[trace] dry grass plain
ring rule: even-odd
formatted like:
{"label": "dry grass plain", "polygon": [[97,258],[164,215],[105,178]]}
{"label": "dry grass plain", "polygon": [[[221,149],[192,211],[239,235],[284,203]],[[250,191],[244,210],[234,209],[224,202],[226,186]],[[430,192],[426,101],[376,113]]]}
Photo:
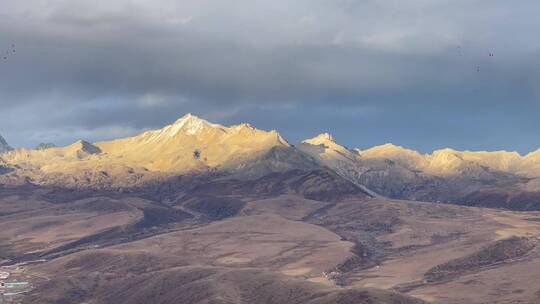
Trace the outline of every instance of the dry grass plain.
{"label": "dry grass plain", "polygon": [[[242,208],[227,212],[223,219],[215,220],[202,214],[194,205],[176,203],[170,206],[156,201],[121,195],[68,199],[57,202],[37,190],[34,195],[7,193],[0,197],[0,258],[6,266],[18,260],[45,258],[46,262],[22,266],[26,275],[37,278],[34,290],[14,300],[27,303],[150,303],[233,303],[419,303],[423,300],[443,304],[466,303],[539,303],[540,287],[536,284],[540,279],[540,213],[500,211],[489,209],[360,197],[329,201],[314,200],[292,193],[257,199],[244,199],[242,204],[236,204],[242,197],[228,197],[226,201]],[[524,244],[524,250],[515,250],[516,244]],[[507,242],[517,236],[516,242]]]}

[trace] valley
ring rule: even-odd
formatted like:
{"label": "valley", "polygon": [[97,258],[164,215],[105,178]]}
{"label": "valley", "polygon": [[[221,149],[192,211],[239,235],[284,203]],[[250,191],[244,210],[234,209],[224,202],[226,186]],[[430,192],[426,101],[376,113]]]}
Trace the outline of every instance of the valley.
{"label": "valley", "polygon": [[[525,213],[438,204],[372,198],[366,195],[331,201],[307,199],[304,195],[291,193],[260,199],[246,199],[242,207],[218,220],[200,213],[202,209],[176,203],[166,206],[158,202],[134,197],[116,198],[106,196],[54,202],[54,196],[26,197],[26,208],[10,215],[2,215],[1,249],[4,266],[39,259],[44,261],[22,266],[33,288],[30,292],[12,297],[13,303],[114,303],[120,295],[110,290],[138,290],[124,299],[121,303],[145,303],[145,299],[153,299],[154,303],[283,303],[281,296],[287,296],[287,303],[334,303],[339,297],[345,303],[367,303],[374,298],[385,299],[375,303],[420,303],[421,299],[438,303],[511,303],[516,300],[531,304],[538,300],[538,291],[534,283],[538,274],[525,269],[535,269],[540,261],[540,222],[534,220],[540,213],[529,212]],[[143,211],[159,207],[185,212],[186,216],[172,218],[163,216],[150,220],[155,215]],[[10,189],[10,195],[0,200],[2,207],[11,205],[16,199],[16,189]],[[25,224],[24,218],[35,218],[38,224]],[[108,215],[99,221],[91,220],[104,212]],[[420,300],[404,300],[405,294]],[[52,215],[64,218],[61,222]],[[517,243],[524,248],[517,251]]]}

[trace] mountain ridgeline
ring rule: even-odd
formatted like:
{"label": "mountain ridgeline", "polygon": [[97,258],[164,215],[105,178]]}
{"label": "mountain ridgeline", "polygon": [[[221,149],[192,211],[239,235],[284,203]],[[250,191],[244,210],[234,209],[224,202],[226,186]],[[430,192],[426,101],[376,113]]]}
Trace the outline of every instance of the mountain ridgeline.
{"label": "mountain ridgeline", "polygon": [[[178,182],[178,177],[183,177],[183,181],[204,178],[209,179],[254,181],[264,178],[271,180],[276,174],[287,177],[305,175],[315,171],[350,184],[371,196],[383,196],[393,198],[452,203],[523,210],[540,210],[540,150],[523,156],[515,152],[463,152],[450,149],[437,150],[430,154],[425,154],[390,144],[374,147],[366,150],[350,149],[338,144],[331,135],[326,133],[292,146],[276,131],[263,131],[244,123],[229,127],[211,123],[189,113],[172,124],[161,129],[149,131],[133,137],[95,143],[80,141],[66,147],[58,147],[48,144],[33,150],[25,149],[14,150],[0,136],[0,164],[2,168],[0,182],[5,185],[35,184],[69,188],[82,188],[108,190],[132,189]],[[291,187],[280,185],[283,191]]]}
{"label": "mountain ridgeline", "polygon": [[7,152],[12,150],[12,149],[8,144],[4,138],[0,135],[0,153],[2,153]]}

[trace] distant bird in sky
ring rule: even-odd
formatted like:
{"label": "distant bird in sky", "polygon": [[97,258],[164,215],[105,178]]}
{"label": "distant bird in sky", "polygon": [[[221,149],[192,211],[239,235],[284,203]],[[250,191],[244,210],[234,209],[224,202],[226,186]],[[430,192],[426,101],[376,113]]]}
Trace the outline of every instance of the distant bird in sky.
{"label": "distant bird in sky", "polygon": [[[457,53],[459,57],[463,57],[463,47],[460,45],[459,45],[455,48],[457,49]],[[488,57],[492,57],[491,58],[495,56],[494,54],[495,53],[490,51],[489,53],[488,51]],[[476,71],[479,72],[481,71],[481,67],[480,65],[476,65]]]}
{"label": "distant bird in sky", "polygon": [[8,50],[6,50],[4,56],[2,57],[3,61],[7,61],[12,55],[16,53],[16,46],[15,44],[11,44],[11,48]]}

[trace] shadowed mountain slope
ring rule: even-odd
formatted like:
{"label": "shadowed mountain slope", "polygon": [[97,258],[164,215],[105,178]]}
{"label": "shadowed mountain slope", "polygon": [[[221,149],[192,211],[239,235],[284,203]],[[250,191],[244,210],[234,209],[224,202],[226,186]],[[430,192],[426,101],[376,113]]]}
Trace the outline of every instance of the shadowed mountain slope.
{"label": "shadowed mountain slope", "polygon": [[8,144],[4,138],[0,135],[0,154],[3,153],[7,152],[12,150],[12,149]]}
{"label": "shadowed mountain slope", "polygon": [[474,206],[487,206],[517,210],[540,210],[540,204],[537,193],[540,189],[540,182],[536,177],[539,172],[535,164],[536,152],[523,157],[515,152],[462,152],[450,149],[437,150],[430,154],[421,154],[415,151],[390,144],[375,147],[365,150],[351,150],[336,143],[332,136],[324,133],[314,138],[305,141],[297,147],[305,153],[313,157],[342,176],[371,191],[390,198],[409,199],[423,201],[458,203]]}

